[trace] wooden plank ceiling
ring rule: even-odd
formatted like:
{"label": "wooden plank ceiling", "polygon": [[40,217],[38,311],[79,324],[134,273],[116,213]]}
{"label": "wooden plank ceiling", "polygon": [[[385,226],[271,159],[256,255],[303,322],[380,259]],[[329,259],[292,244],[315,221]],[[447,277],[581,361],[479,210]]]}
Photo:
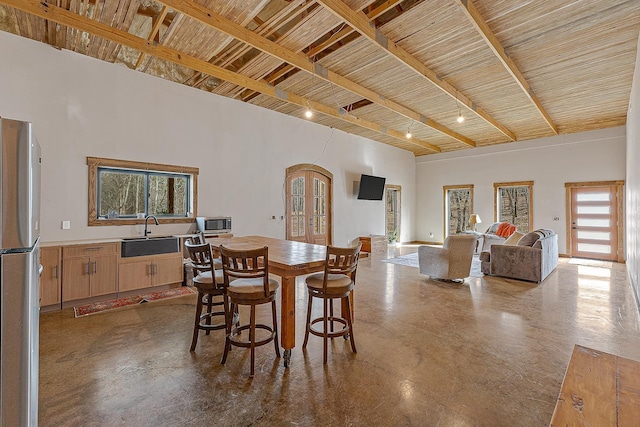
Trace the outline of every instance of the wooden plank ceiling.
{"label": "wooden plank ceiling", "polygon": [[311,120],[422,155],[616,126],[625,124],[640,28],[640,1],[564,0],[288,0],[0,0],[0,29],[186,85],[305,119],[306,109],[314,111]]}

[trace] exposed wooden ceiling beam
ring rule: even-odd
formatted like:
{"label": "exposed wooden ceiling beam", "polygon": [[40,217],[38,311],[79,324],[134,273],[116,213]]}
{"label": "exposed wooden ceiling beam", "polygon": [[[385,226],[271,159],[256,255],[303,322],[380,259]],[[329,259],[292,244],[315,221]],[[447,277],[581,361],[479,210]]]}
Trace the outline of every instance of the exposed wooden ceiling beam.
{"label": "exposed wooden ceiling beam", "polygon": [[[254,31],[264,37],[269,37],[275,34],[279,27],[285,25],[316,4],[314,0],[294,0],[266,21],[258,26]],[[211,63],[225,67],[233,62],[252,49],[249,45],[244,46],[237,46],[220,57],[216,54],[208,60]],[[192,87],[198,87],[208,79],[208,76],[203,76],[199,73],[195,73],[189,81],[196,80]],[[236,40],[229,36],[229,40],[224,43],[224,46],[230,45],[231,41]],[[222,49],[222,45],[215,50],[219,53]]]}
{"label": "exposed wooden ceiling beam", "polygon": [[[341,40],[345,37],[354,32],[350,27],[346,26],[343,29],[333,34],[326,40],[318,45],[310,46],[304,54],[312,60],[315,55],[322,52],[330,46]],[[298,68],[286,63],[282,68],[278,68],[272,71],[265,79],[268,83],[272,84],[281,77],[294,70],[299,72]],[[253,96],[249,90],[247,93],[242,94],[241,98],[246,101],[252,98]],[[292,75],[296,73],[291,73]]]}
{"label": "exposed wooden ceiling beam", "polygon": [[[325,40],[316,45],[310,45],[304,54],[311,59],[327,50],[334,45],[354,33],[359,37],[361,36],[352,28],[343,23],[340,28],[336,30]],[[289,78],[300,70],[293,66],[285,63],[284,67],[273,70],[265,79],[269,84],[274,84],[278,79],[286,74],[291,73],[285,78]],[[367,17],[373,20],[387,11],[396,6],[404,0],[389,0],[368,12]],[[250,91],[246,91],[241,96],[242,100],[247,101],[256,96]],[[295,70],[295,72],[290,72]]]}
{"label": "exposed wooden ceiling beam", "polygon": [[243,75],[230,71],[194,57],[170,48],[136,36],[124,31],[74,13],[54,5],[38,0],[0,0],[0,4],[4,4],[9,6],[57,23],[68,26],[112,42],[118,43],[170,62],[196,70],[239,86],[246,87],[261,93],[304,108],[309,107],[316,111],[324,114],[391,137],[423,147],[435,152],[441,152],[439,147],[413,138],[408,141],[403,133],[389,129],[379,124],[356,117],[343,110],[310,100],[296,94],[278,89],[264,82],[255,80]]}
{"label": "exposed wooden ceiling beam", "polygon": [[420,75],[426,78],[443,91],[464,105],[512,140],[516,140],[515,134],[503,125],[450,84],[441,78],[433,71],[408,52],[399,46],[382,34],[362,11],[354,11],[350,7],[340,0],[318,0],[318,2],[357,31],[408,67]]}
{"label": "exposed wooden ceiling beam", "polygon": [[368,19],[373,19],[381,15],[399,4],[405,0],[389,0],[379,5],[379,6],[365,14],[370,18]]}
{"label": "exposed wooden ceiling beam", "polygon": [[375,103],[424,125],[472,147],[476,146],[474,141],[398,103],[387,98],[313,62],[302,53],[297,53],[261,36],[242,26],[194,2],[187,0],[157,0],[173,9],[217,30],[225,33],[285,62],[289,63],[322,79],[368,99]]}
{"label": "exposed wooden ceiling beam", "polygon": [[[168,6],[164,5],[161,10],[159,14],[155,19],[153,26],[147,40],[151,41],[155,39],[159,32],[159,30],[166,16],[168,11]],[[134,70],[138,70],[144,58],[145,53],[141,52],[139,57],[135,65]]]}
{"label": "exposed wooden ceiling beam", "polygon": [[557,127],[527,81],[514,62],[508,55],[499,41],[473,4],[471,0],[456,0],[456,2],[494,53],[502,63],[534,105],[555,134],[558,135]]}

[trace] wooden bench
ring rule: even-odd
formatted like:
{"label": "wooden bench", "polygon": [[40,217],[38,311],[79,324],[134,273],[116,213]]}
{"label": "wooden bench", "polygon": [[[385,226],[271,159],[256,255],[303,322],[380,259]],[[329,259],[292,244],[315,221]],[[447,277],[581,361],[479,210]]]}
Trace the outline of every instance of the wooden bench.
{"label": "wooden bench", "polygon": [[588,348],[576,345],[574,349],[566,372],[550,426],[595,426],[599,427],[614,426],[640,426],[640,362],[635,361]]}

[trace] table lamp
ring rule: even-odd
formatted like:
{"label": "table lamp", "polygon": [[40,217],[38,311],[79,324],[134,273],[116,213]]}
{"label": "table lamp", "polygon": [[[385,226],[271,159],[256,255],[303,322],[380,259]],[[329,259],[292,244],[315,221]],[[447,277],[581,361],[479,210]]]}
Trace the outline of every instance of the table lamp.
{"label": "table lamp", "polygon": [[469,221],[471,226],[472,226],[473,231],[476,231],[476,224],[483,222],[481,220],[481,219],[478,214],[471,214],[470,217]]}

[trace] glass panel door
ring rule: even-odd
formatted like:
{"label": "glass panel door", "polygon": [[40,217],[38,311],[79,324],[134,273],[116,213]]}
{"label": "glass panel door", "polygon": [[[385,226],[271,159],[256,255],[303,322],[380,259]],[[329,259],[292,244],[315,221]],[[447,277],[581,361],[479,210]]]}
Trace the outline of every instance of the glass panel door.
{"label": "glass panel door", "polygon": [[400,241],[401,205],[401,187],[396,185],[386,185],[386,214],[385,216],[387,240],[391,243]]}
{"label": "glass panel door", "polygon": [[616,189],[612,186],[604,186],[602,187],[577,187],[571,189],[571,234],[572,256],[617,261],[617,206],[615,193]]}

